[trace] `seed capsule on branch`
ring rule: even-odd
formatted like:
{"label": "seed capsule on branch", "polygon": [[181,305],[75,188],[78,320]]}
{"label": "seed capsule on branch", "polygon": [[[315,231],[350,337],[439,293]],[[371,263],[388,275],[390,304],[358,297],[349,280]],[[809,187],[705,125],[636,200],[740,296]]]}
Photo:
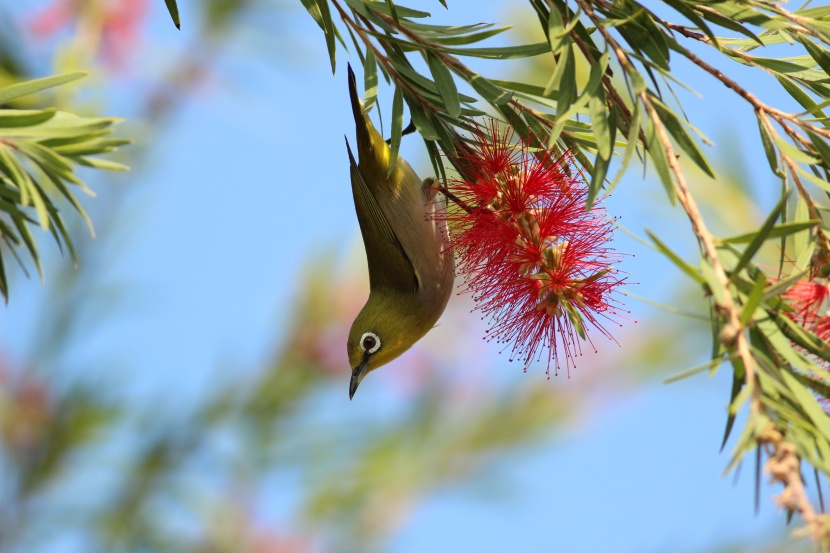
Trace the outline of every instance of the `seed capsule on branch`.
{"label": "seed capsule on branch", "polygon": [[462,175],[447,182],[448,195],[457,205],[435,215],[448,223],[459,275],[464,277],[463,291],[471,294],[478,310],[490,321],[486,339],[513,345],[511,358],[521,358],[525,366],[547,355],[548,373],[552,363],[557,372],[563,359],[568,370],[582,350],[577,337],[590,342],[587,327],[593,327],[610,338],[602,323],[617,319],[620,302],[612,295],[626,279],[614,265],[623,257],[608,246],[614,227],[600,204],[587,209],[588,189],[579,172],[572,169],[570,155],[555,156],[549,151],[531,149],[529,140],[516,143],[511,129],[503,130],[495,120],[476,128],[471,140],[457,147],[457,156],[448,156]]}

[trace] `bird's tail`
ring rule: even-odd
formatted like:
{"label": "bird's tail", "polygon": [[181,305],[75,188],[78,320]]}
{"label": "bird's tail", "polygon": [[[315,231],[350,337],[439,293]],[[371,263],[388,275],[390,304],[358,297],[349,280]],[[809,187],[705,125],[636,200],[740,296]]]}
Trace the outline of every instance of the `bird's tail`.
{"label": "bird's tail", "polygon": [[349,63],[348,68],[348,82],[351,105],[356,126],[356,130],[358,142],[364,141],[368,141],[370,133],[369,126],[369,122],[367,117],[363,110],[363,104],[358,94],[355,75]]}

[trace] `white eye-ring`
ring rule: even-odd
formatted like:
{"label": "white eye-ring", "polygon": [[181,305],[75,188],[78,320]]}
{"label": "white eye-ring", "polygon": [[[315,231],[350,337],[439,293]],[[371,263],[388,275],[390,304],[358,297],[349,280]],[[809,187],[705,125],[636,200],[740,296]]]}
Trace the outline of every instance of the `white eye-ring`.
{"label": "white eye-ring", "polygon": [[379,337],[375,334],[371,332],[368,332],[363,334],[361,338],[361,346],[366,353],[373,354],[379,350],[381,346],[381,341]]}

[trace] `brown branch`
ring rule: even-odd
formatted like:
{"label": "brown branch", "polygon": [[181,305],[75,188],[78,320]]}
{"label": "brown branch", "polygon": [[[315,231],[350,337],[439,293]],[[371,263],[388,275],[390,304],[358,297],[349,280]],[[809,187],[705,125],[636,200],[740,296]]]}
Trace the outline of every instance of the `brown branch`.
{"label": "brown branch", "polygon": [[774,498],[780,507],[800,514],[805,523],[807,531],[812,539],[821,546],[822,550],[826,550],[830,544],[830,517],[826,514],[817,513],[808,497],[801,474],[801,460],[796,453],[796,448],[794,444],[785,440],[783,435],[771,421],[758,439],[758,444],[766,446],[769,457],[765,465],[765,472],[770,474],[771,483],[781,483],[784,487],[780,495]]}
{"label": "brown branch", "polygon": [[763,5],[770,11],[779,15],[780,15],[794,23],[796,26],[789,29],[794,32],[808,35],[819,39],[826,43],[829,42],[819,34],[807,27],[808,24],[805,19],[777,5],[770,2],[758,2],[759,5]]}
{"label": "brown branch", "polygon": [[[741,311],[730,290],[730,281],[718,256],[714,241],[690,192],[667,131],[648,94],[644,91],[637,94],[654,126],[658,140],[664,151],[671,171],[674,177],[677,196],[701,245],[701,253],[711,266],[720,289],[719,298],[715,306],[717,314],[727,321],[720,336],[721,342],[730,349],[736,350],[745,370],[745,384],[751,392],[750,409],[751,416],[757,416],[762,410],[761,391],[756,379],[756,367],[750,349],[746,333],[740,319]],[[780,433],[776,431],[779,438],[774,444],[767,470],[773,475],[773,481],[784,482],[785,490],[777,499],[781,506],[800,513],[813,539],[824,547],[830,542],[830,529],[826,515],[818,515],[806,494],[800,472],[800,459],[795,455],[795,445],[784,441]],[[755,108],[763,124],[769,126],[768,116],[785,128],[790,121],[803,128],[806,124],[793,116],[767,106],[722,73],[687,51],[686,56],[744,98]],[[628,73],[634,70],[626,53],[602,25],[588,0],[576,0],[604,38],[607,44],[614,52],[623,70]],[[796,174],[792,160],[782,154],[801,194],[808,197]],[[772,443],[772,438],[759,435],[756,439],[759,444]]]}
{"label": "brown branch", "polygon": [[830,138],[830,130],[807,123],[799,119],[796,115],[779,110],[768,105],[760,101],[756,96],[740,86],[737,82],[723,74],[720,70],[706,62],[690,51],[684,49],[680,52],[696,65],[717,79],[728,88],[732,90],[740,96],[751,105],[757,111],[768,114],[771,117],[783,127],[788,122],[805,129],[809,130],[825,137]]}
{"label": "brown branch", "polygon": [[[686,213],[693,230],[701,245],[701,253],[711,266],[720,287],[720,298],[716,306],[719,315],[726,319],[725,331],[721,333],[721,339],[725,345],[736,350],[745,370],[745,381],[752,394],[750,406],[752,412],[756,413],[761,409],[760,394],[755,375],[755,364],[740,318],[740,310],[735,302],[730,289],[730,280],[719,258],[713,236],[708,230],[699,209],[690,192],[668,133],[647,93],[643,90],[638,95],[654,125],[658,139],[665,153],[675,180],[675,188],[679,202]],[[631,74],[634,69],[626,53],[605,28],[594,12],[590,3],[585,0],[575,0],[602,35],[606,43],[614,52],[624,72]]]}

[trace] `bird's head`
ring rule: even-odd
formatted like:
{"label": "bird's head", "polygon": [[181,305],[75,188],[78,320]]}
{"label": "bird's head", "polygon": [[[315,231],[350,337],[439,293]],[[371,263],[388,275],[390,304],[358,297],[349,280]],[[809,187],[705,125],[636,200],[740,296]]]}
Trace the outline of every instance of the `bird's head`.
{"label": "bird's head", "polygon": [[373,292],[352,325],[347,342],[348,357],[352,373],[350,382],[349,393],[351,399],[363,378],[370,372],[386,364],[398,357],[424,336],[431,326],[419,324],[416,315],[418,311],[400,299],[390,298]]}

